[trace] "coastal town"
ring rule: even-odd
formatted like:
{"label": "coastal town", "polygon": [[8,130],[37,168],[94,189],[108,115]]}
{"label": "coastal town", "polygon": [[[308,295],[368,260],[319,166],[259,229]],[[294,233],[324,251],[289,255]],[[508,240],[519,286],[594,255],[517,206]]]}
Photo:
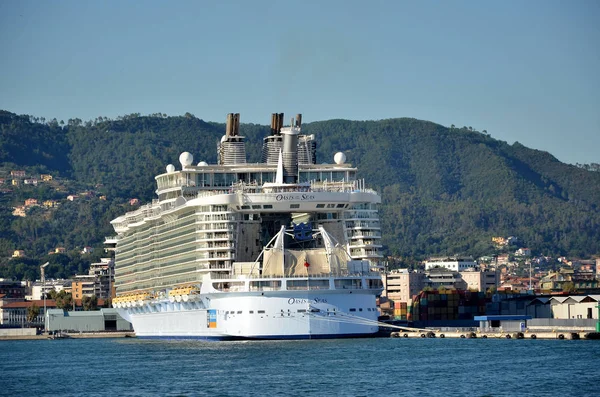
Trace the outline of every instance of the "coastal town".
{"label": "coastal town", "polygon": [[[600,300],[599,277],[600,260],[580,260],[564,258],[534,257],[527,249],[519,248],[512,254],[474,259],[461,257],[431,258],[415,269],[401,268],[383,269],[384,290],[377,301],[381,319],[398,321],[418,327],[471,327],[475,325],[474,317],[488,315],[522,315],[531,317],[530,324],[539,323],[555,329],[559,327],[595,330],[598,317],[598,305]],[[14,280],[0,279],[0,335],[19,335],[23,333],[8,330],[27,329],[42,333],[47,325],[47,331],[68,331],[78,333],[132,331],[131,324],[122,319],[109,305],[115,296],[114,281],[114,258],[106,257],[99,262],[91,264],[88,273],[75,275],[68,279]],[[496,238],[497,243],[503,244],[515,238]]]}
{"label": "coastal town", "polygon": [[[598,304],[600,300],[600,258],[586,259],[544,256],[529,249],[515,236],[493,236],[490,241],[494,249],[489,255],[476,258],[461,256],[432,257],[417,264],[406,265],[401,258],[387,257],[377,270],[381,273],[384,289],[376,301],[380,320],[420,327],[472,327],[477,324],[475,317],[489,315],[512,315],[531,316],[530,326],[537,322],[552,327],[580,328],[595,331],[598,318]],[[99,262],[90,264],[87,272],[60,279],[44,277],[44,265],[40,263],[41,278],[34,280],[0,279],[0,335],[37,334],[62,330],[80,333],[115,332],[132,331],[132,325],[121,318],[111,304],[116,295],[115,284],[114,245],[109,244],[103,249],[105,256]],[[62,194],[62,199],[39,200],[31,196],[13,208],[12,216],[25,217],[37,211],[52,211],[65,202],[80,200],[106,200],[106,196],[92,191],[68,192],[68,181],[61,181],[49,174],[34,175],[23,170],[10,170],[0,181],[4,193],[10,193],[17,189],[46,184],[51,189]],[[79,247],[55,246],[47,256],[64,254],[68,251],[79,250],[80,255],[90,255],[96,248],[89,246]],[[6,261],[27,258],[29,253],[22,249],[16,249]],[[132,198],[126,203],[133,208],[140,205],[138,198]]]}

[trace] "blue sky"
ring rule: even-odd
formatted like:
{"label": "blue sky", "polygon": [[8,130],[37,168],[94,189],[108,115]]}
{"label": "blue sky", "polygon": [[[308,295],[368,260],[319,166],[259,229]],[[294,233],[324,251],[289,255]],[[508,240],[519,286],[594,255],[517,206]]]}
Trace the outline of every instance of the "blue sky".
{"label": "blue sky", "polygon": [[566,163],[600,163],[600,2],[595,0],[555,1],[320,1],[20,1],[0,0],[0,109],[59,120],[73,118],[113,117],[136,112],[181,115],[188,111],[205,120],[223,122],[228,112],[240,112],[242,122],[268,124],[272,112],[301,113],[306,122],[331,119],[372,120],[410,116],[443,124],[486,129],[494,138],[547,151]]}

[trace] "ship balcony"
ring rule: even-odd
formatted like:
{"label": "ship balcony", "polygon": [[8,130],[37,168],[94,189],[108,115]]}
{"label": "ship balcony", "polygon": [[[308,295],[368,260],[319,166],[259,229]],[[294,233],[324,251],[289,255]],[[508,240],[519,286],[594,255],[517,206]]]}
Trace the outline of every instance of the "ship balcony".
{"label": "ship balcony", "polygon": [[227,244],[229,245],[212,246],[208,246],[204,245],[196,247],[196,251],[203,252],[214,252],[231,251],[235,250],[235,246],[232,244]]}
{"label": "ship balcony", "polygon": [[381,239],[381,234],[377,232],[359,231],[358,233],[354,232],[349,235],[349,238],[353,240],[368,239]]}
{"label": "ship balcony", "polygon": [[380,226],[379,223],[375,223],[375,222],[371,223],[363,222],[349,222],[347,223],[346,224],[346,228],[356,230],[360,229],[373,230],[380,230]]}
{"label": "ship balcony", "polygon": [[209,224],[199,225],[196,229],[197,233],[198,231],[215,233],[232,232],[236,230],[236,229],[233,223],[228,224],[222,223],[218,223],[220,224]]}
{"label": "ship balcony", "polygon": [[359,220],[363,219],[374,220],[379,220],[379,216],[376,212],[370,213],[345,212],[347,213],[344,214],[346,220]]}
{"label": "ship balcony", "polygon": [[115,245],[119,242],[120,238],[119,236],[111,236],[109,237],[105,237],[104,245]]}
{"label": "ship balcony", "polygon": [[204,259],[211,261],[220,260],[234,260],[235,258],[235,253],[233,252],[209,252],[208,254]]}
{"label": "ship balcony", "polygon": [[354,249],[350,246],[350,254],[352,258],[382,258],[382,255],[379,254],[378,251],[374,250],[360,249]]}
{"label": "ship balcony", "polygon": [[[214,270],[223,271],[231,271],[233,267],[229,264],[219,263],[210,263],[208,267],[208,271],[216,271]],[[230,276],[229,275],[222,277],[215,275],[210,276],[214,279],[223,278],[230,278]]]}
{"label": "ship balcony", "polygon": [[367,240],[360,240],[358,241],[352,241],[350,244],[350,249],[369,248],[380,248],[383,246],[382,245],[374,243],[373,241]]}

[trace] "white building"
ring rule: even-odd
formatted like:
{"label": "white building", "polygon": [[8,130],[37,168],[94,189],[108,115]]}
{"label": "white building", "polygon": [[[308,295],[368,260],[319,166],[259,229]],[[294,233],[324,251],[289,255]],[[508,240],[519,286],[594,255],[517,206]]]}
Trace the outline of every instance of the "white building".
{"label": "white building", "polygon": [[31,288],[31,295],[27,300],[42,300],[43,298],[44,292],[48,293],[53,290],[59,292],[64,289],[71,289],[71,280],[59,279],[49,279],[45,281],[45,285],[40,281],[35,281]]}
{"label": "white building", "polygon": [[600,295],[585,295],[583,296],[556,296],[551,298],[549,302],[551,306],[552,316],[556,319],[598,319],[598,306],[600,302]]}
{"label": "white building", "polygon": [[477,269],[477,264],[472,258],[450,257],[445,257],[443,258],[432,258],[425,262],[425,268],[426,271],[437,268],[444,268],[451,271],[460,272],[464,271],[468,269]]}

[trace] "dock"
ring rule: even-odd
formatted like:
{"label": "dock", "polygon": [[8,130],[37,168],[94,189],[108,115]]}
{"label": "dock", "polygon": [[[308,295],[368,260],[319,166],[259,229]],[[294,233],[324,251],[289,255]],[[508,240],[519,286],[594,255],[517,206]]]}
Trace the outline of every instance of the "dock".
{"label": "dock", "polygon": [[0,341],[17,340],[44,340],[67,339],[83,339],[106,338],[131,338],[136,337],[135,332],[118,332],[97,332],[75,333],[68,333],[64,332],[51,335],[49,334],[26,334],[0,335]]}
{"label": "dock", "polygon": [[459,331],[451,332],[441,332],[437,330],[408,331],[396,331],[391,333],[389,337],[396,338],[449,338],[472,339],[478,338],[485,339],[530,339],[534,340],[539,339],[572,340],[600,340],[600,332],[591,332],[587,331],[579,332],[568,331],[518,332],[463,332]]}

